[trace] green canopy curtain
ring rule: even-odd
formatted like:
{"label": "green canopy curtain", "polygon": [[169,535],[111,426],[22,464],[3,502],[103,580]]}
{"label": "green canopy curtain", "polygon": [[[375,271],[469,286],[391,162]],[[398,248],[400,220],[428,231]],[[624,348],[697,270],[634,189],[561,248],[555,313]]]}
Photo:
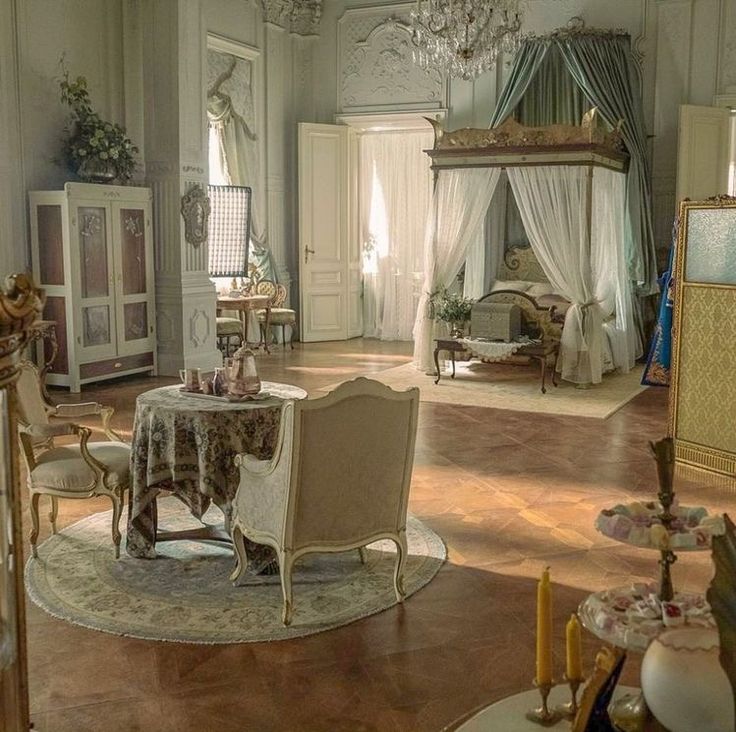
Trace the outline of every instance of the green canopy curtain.
{"label": "green canopy curtain", "polygon": [[560,124],[579,125],[584,114],[590,110],[593,105],[587,97],[584,91],[572,75],[557,45],[551,45],[538,68],[516,109],[516,118],[522,125],[537,126]]}
{"label": "green canopy curtain", "polygon": [[[535,78],[540,72],[551,49],[562,58],[569,72],[588,100],[599,109],[602,117],[612,126],[623,118],[622,137],[630,156],[630,165],[627,180],[627,204],[629,212],[629,223],[626,234],[626,258],[631,279],[640,285],[641,294],[652,294],[658,291],[655,247],[652,224],[652,210],[648,160],[646,156],[646,137],[640,91],[630,49],[630,37],[626,34],[588,30],[571,32],[559,31],[549,36],[526,38],[514,59],[511,71],[492,116],[490,126],[495,127],[517,110],[523,113],[527,124],[540,123],[533,117],[542,113],[540,107],[544,102],[525,101],[521,109],[520,104],[527,93],[544,88],[544,79],[535,84]],[[551,63],[546,65],[546,74],[554,74],[558,69]],[[546,107],[545,115],[550,116],[552,107]],[[555,122],[567,121],[559,118]]]}
{"label": "green canopy curtain", "polygon": [[547,39],[532,38],[524,41],[515,56],[513,65],[508,79],[502,91],[488,127],[496,127],[513,113],[535,77],[547,53],[550,44]]}
{"label": "green canopy curtain", "polygon": [[558,45],[572,75],[609,124],[615,125],[620,118],[624,120],[621,134],[630,156],[630,164],[627,182],[627,201],[629,213],[630,230],[626,250],[630,277],[639,284],[643,295],[658,293],[656,251],[652,223],[652,208],[649,166],[646,147],[646,134],[640,89],[631,54],[629,35],[579,35],[558,39]]}

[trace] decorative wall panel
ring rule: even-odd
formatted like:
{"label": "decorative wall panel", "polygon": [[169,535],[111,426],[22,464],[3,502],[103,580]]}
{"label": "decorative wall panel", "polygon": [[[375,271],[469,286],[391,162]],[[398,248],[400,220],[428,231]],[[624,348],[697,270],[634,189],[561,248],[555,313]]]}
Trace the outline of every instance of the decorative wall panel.
{"label": "decorative wall panel", "polygon": [[340,112],[382,110],[438,109],[446,107],[446,83],[439,70],[423,71],[413,60],[413,41],[407,24],[411,4],[402,4],[388,8],[376,8],[347,10],[338,23],[338,106]]}

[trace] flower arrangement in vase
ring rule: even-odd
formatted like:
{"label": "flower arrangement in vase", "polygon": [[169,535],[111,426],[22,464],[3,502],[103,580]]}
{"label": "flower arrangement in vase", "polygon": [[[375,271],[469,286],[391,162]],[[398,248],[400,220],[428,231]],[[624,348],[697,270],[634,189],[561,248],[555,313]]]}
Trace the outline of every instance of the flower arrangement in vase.
{"label": "flower arrangement in vase", "polygon": [[59,80],[62,102],[71,108],[71,118],[69,124],[65,129],[67,135],[64,141],[63,151],[66,161],[82,180],[90,182],[126,182],[131,178],[136,166],[135,157],[138,149],[125,134],[125,129],[117,123],[105,122],[93,108],[85,76],[78,76],[72,81],[62,58],[61,62],[62,76]]}
{"label": "flower arrangement in vase", "polygon": [[452,293],[444,288],[437,297],[435,304],[435,313],[437,318],[449,324],[451,337],[455,338],[459,338],[463,336],[465,323],[469,320],[471,312],[472,305],[474,301],[470,298],[466,298],[456,293]]}

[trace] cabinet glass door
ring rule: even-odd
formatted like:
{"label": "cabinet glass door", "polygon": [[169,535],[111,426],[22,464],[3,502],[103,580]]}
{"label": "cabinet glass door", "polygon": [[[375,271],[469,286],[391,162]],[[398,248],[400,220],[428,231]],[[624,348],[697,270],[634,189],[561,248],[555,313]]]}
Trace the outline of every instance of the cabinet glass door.
{"label": "cabinet glass door", "polygon": [[81,300],[81,320],[77,342],[81,363],[116,356],[113,278],[113,266],[109,227],[109,210],[107,206],[77,204],[72,218],[73,240],[77,241]]}
{"label": "cabinet glass door", "polygon": [[147,203],[131,203],[113,203],[112,212],[114,230],[113,239],[119,242],[115,255],[117,299],[118,305],[118,323],[117,342],[119,355],[129,355],[153,349],[151,319],[153,312],[152,294],[153,264],[150,260],[150,209]]}

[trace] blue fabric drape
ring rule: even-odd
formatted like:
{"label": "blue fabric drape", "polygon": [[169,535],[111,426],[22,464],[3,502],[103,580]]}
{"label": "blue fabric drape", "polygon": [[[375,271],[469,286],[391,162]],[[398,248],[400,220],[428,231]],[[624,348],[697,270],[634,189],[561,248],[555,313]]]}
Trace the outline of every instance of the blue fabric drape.
{"label": "blue fabric drape", "polygon": [[675,251],[680,220],[676,220],[673,228],[672,243],[670,249],[667,269],[660,278],[661,292],[657,323],[654,333],[642,380],[642,385],[657,386],[670,386],[672,331],[675,286],[674,271]]}
{"label": "blue fabric drape", "polygon": [[629,214],[626,246],[627,264],[631,279],[639,285],[641,294],[653,294],[658,291],[655,247],[652,223],[652,211],[649,166],[646,153],[646,136],[639,84],[630,49],[630,37],[626,35],[606,35],[599,32],[586,33],[582,32],[527,39],[522,43],[491,119],[490,127],[495,127],[513,113],[538,72],[551,44],[559,50],[571,74],[592,104],[598,107],[603,118],[613,127],[623,118],[622,138],[631,158],[627,180],[627,203]]}

